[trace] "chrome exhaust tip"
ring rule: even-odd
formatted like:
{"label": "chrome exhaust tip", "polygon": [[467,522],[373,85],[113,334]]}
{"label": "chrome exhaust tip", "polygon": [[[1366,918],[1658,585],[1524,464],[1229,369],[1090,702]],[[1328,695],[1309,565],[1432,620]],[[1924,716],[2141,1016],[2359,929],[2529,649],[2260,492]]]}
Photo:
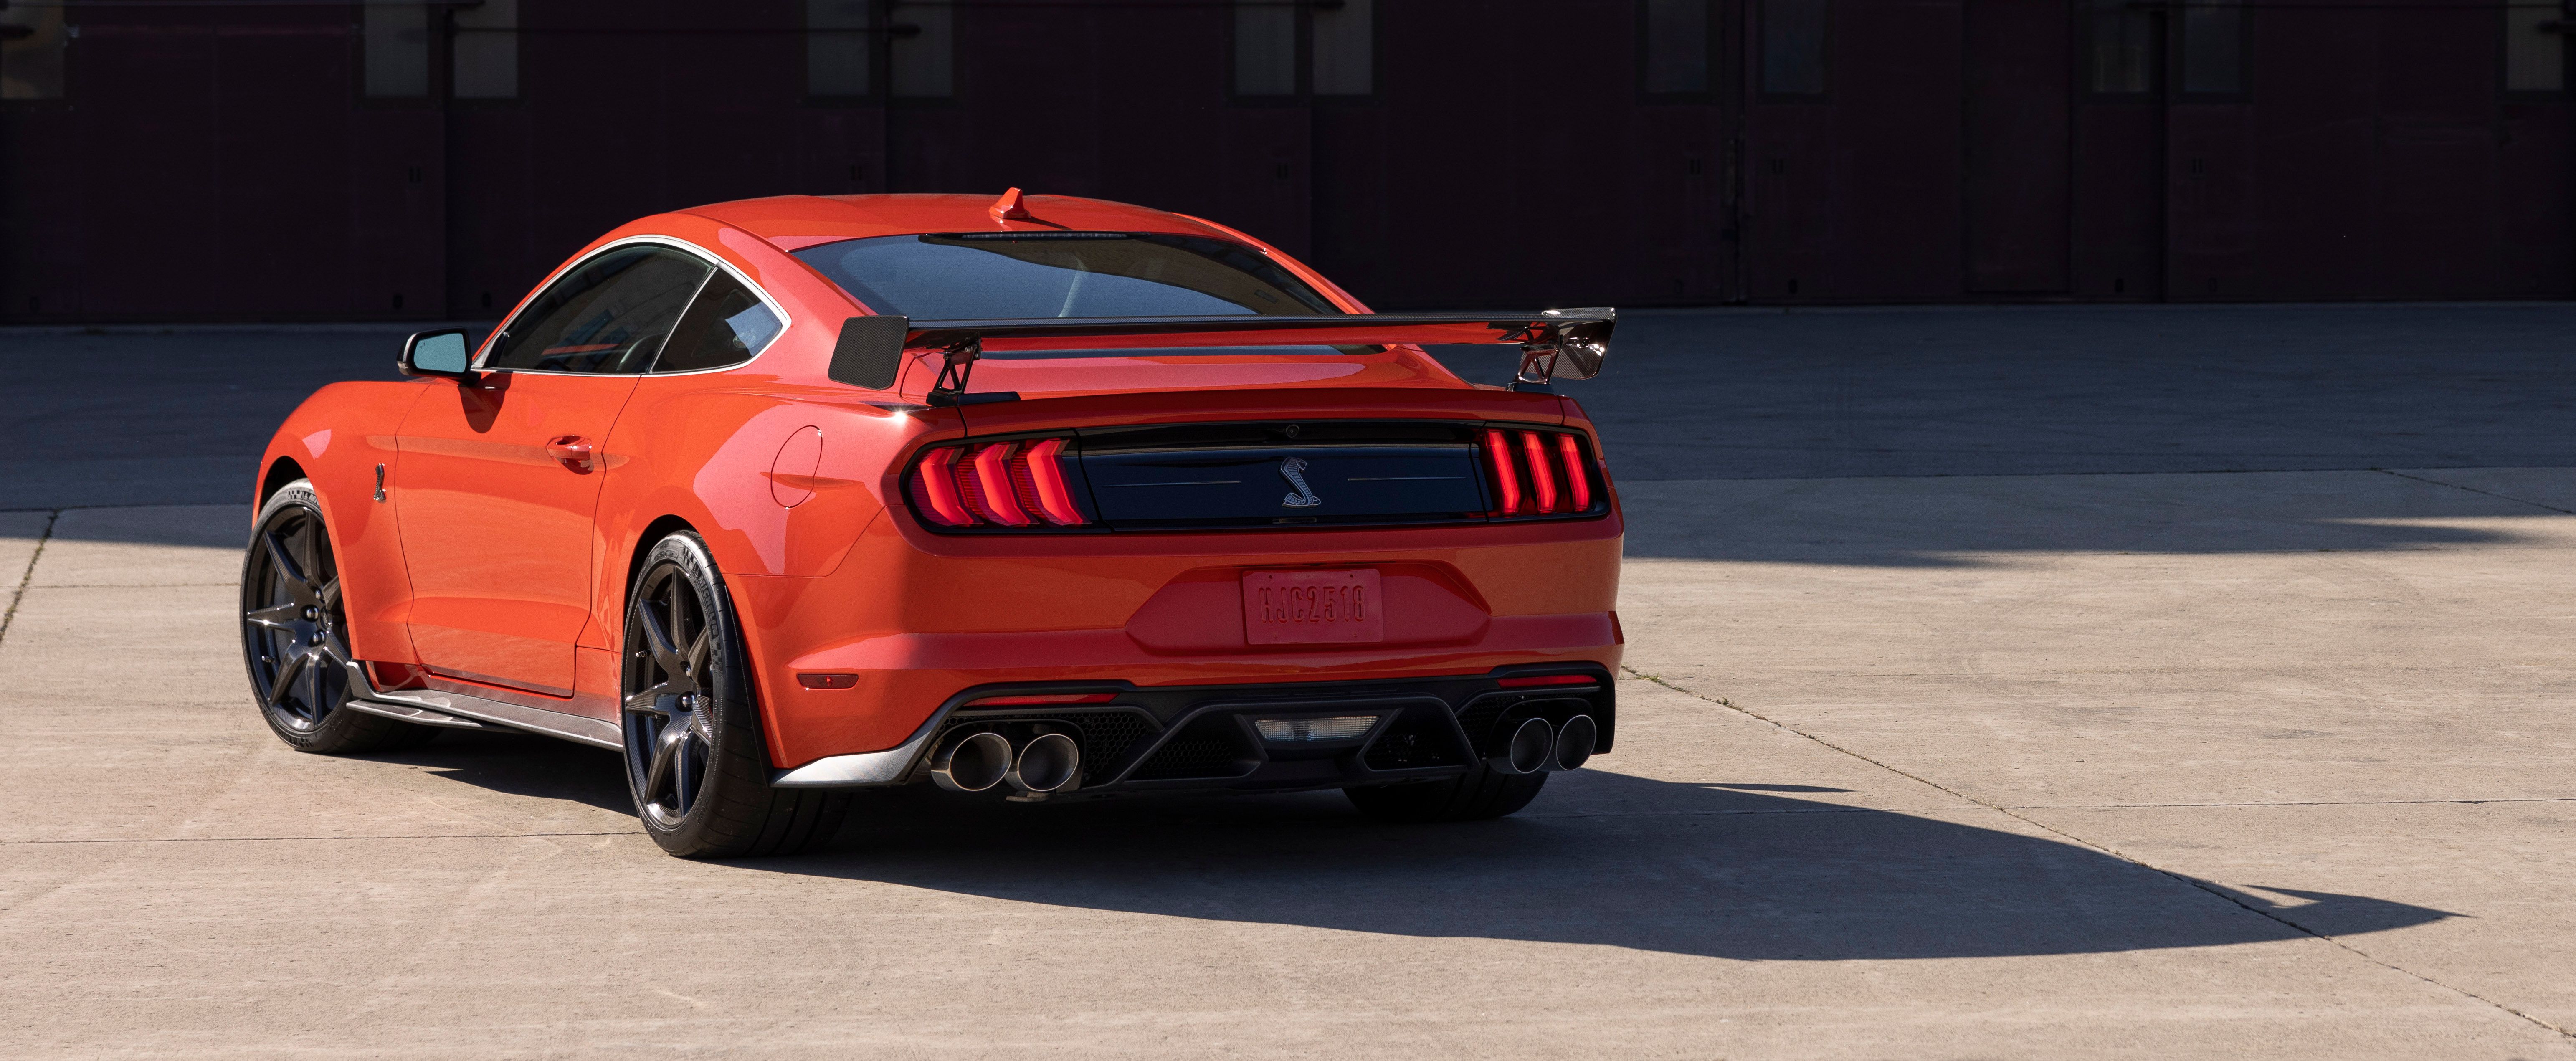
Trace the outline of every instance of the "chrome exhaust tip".
{"label": "chrome exhaust tip", "polygon": [[1007,739],[995,732],[979,731],[949,741],[934,753],[931,763],[931,778],[942,789],[959,792],[980,792],[1000,784],[1012,770],[1012,750]]}
{"label": "chrome exhaust tip", "polygon": [[1049,793],[1069,788],[1078,779],[1081,755],[1078,743],[1063,733],[1044,733],[1031,739],[1023,745],[1008,771],[1007,780],[1014,788],[1031,793]]}
{"label": "chrome exhaust tip", "polygon": [[1557,730],[1549,770],[1570,771],[1582,767],[1593,754],[1598,738],[1597,724],[1587,715],[1575,715]]}
{"label": "chrome exhaust tip", "polygon": [[1532,774],[1548,768],[1552,762],[1554,735],[1548,722],[1540,718],[1530,718],[1519,723],[1499,752],[1488,759],[1489,766],[1497,771],[1514,775]]}

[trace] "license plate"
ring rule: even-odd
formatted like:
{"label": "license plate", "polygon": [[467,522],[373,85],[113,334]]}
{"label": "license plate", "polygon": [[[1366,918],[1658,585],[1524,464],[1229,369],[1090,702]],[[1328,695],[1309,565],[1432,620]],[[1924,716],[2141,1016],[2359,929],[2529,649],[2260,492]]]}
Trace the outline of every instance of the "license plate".
{"label": "license plate", "polygon": [[1247,640],[1252,645],[1280,644],[1375,643],[1384,639],[1384,620],[1379,570],[1373,569],[1246,572],[1241,580]]}

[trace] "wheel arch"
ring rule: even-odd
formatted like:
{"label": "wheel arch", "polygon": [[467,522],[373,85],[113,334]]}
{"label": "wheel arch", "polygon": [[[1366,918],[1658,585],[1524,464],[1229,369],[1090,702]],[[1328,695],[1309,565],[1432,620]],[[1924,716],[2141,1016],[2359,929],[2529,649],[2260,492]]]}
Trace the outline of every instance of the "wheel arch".
{"label": "wheel arch", "polygon": [[296,480],[310,477],[293,457],[279,455],[270,465],[262,477],[260,486],[254,499],[254,509],[263,506],[281,489]]}
{"label": "wheel arch", "polygon": [[673,514],[664,514],[649,522],[633,544],[616,597],[619,622],[621,629],[627,602],[634,591],[635,581],[653,547],[666,538],[681,531],[696,532],[696,528],[684,517]]}

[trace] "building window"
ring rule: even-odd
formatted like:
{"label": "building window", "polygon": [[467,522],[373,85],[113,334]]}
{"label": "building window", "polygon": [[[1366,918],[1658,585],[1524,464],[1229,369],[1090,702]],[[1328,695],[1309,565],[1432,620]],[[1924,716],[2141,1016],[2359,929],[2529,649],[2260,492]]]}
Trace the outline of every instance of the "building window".
{"label": "building window", "polygon": [[806,94],[815,97],[863,97],[871,94],[872,19],[874,0],[806,0]]}
{"label": "building window", "polygon": [[2128,0],[2090,0],[2086,54],[2089,89],[2094,93],[2116,95],[2141,94],[2156,92],[2157,12]]}
{"label": "building window", "polygon": [[1234,0],[1232,84],[1234,95],[1245,97],[1295,98],[1304,95],[1350,97],[1368,96],[1375,92],[1375,54],[1376,6],[1373,0]]}
{"label": "building window", "polygon": [[369,4],[364,5],[362,22],[364,86],[366,96],[385,98],[415,98],[428,96],[430,75],[429,8],[421,4]]}
{"label": "building window", "polygon": [[954,52],[953,9],[947,1],[897,0],[889,4],[889,63],[892,94],[899,98],[946,98],[954,95],[953,62]]}
{"label": "building window", "polygon": [[1344,0],[1338,5],[1317,4],[1309,8],[1313,46],[1313,91],[1320,96],[1365,96],[1374,92],[1374,0]]}
{"label": "building window", "polygon": [[1710,59],[1712,49],[1710,0],[1644,0],[1641,7],[1642,90],[1650,95],[1698,95],[1710,91]]}
{"label": "building window", "polygon": [[1279,0],[1236,0],[1233,34],[1233,77],[1235,94],[1245,96],[1294,96],[1297,92],[1297,27],[1299,10],[1295,3]]}
{"label": "building window", "polygon": [[1774,95],[1819,95],[1825,93],[1827,82],[1827,40],[1830,0],[1760,0],[1762,92]]}
{"label": "building window", "polygon": [[2568,43],[2562,28],[2568,26],[2557,4],[2522,0],[2509,0],[2504,7],[2504,33],[2505,88],[2508,92],[2557,94],[2565,92]]}
{"label": "building window", "polygon": [[518,96],[518,0],[482,0],[479,6],[455,8],[452,18],[455,29],[452,62],[452,93],[459,99],[509,99]]}
{"label": "building window", "polygon": [[0,8],[0,100],[31,100],[58,99],[64,95],[65,56],[71,31],[66,25],[62,6]]}
{"label": "building window", "polygon": [[2182,23],[2181,90],[2187,94],[2236,95],[2244,91],[2244,22],[2246,13],[2239,0],[2197,0],[2183,8]]}

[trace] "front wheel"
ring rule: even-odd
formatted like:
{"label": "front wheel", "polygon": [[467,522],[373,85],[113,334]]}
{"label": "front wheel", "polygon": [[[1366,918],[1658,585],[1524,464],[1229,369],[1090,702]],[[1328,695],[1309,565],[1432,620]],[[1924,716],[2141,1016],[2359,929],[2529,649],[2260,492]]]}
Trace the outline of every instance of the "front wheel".
{"label": "front wheel", "polygon": [[415,746],[437,737],[438,729],[353,710],[345,705],[354,698],[349,671],[351,663],[341,577],[314,490],[307,480],[297,480],[279,489],[262,507],[245,559],[240,606],[246,667],[265,721],[281,740],[300,751],[328,754],[379,752]]}
{"label": "front wheel", "polygon": [[626,614],[622,725],[630,789],[647,832],[668,853],[694,859],[790,854],[830,840],[848,810],[848,793],[774,788],[767,781],[768,759],[750,686],[740,629],[721,576],[700,537],[683,531],[653,546],[633,586]]}

